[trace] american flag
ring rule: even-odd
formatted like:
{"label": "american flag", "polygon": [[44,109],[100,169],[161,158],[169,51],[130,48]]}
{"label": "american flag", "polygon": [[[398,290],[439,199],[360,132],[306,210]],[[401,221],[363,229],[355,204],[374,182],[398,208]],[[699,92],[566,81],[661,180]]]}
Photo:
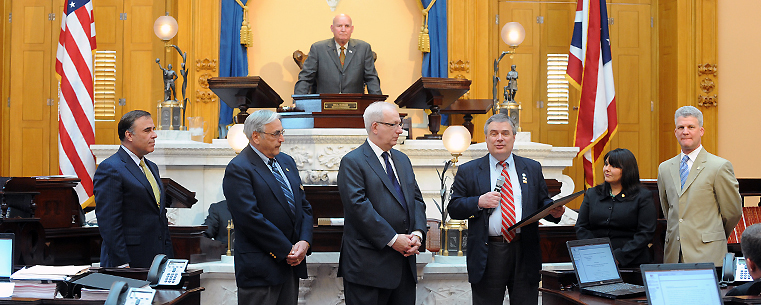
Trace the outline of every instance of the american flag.
{"label": "american flag", "polygon": [[578,0],[573,34],[567,71],[567,78],[572,85],[581,90],[581,94],[574,140],[575,146],[580,148],[579,154],[584,156],[583,161],[586,186],[594,186],[594,167],[610,138],[617,130],[617,117],[611,53],[606,4],[604,0]]}
{"label": "american flag", "polygon": [[93,52],[96,48],[95,31],[92,2],[88,0],[67,0],[65,5],[56,57],[56,72],[60,80],[59,99],[59,168],[60,174],[77,176],[81,181],[75,189],[83,206],[89,205],[93,200],[93,176],[96,168],[95,159],[90,147],[94,142]]}

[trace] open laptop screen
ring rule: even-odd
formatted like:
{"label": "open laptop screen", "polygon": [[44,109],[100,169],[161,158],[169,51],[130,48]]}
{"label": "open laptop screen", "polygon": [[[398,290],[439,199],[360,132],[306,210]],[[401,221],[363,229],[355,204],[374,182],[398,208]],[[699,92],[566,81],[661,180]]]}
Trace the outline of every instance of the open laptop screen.
{"label": "open laptop screen", "polygon": [[572,258],[581,284],[593,282],[599,282],[609,280],[614,280],[620,278],[609,243],[605,243],[569,246]]}
{"label": "open laptop screen", "polygon": [[[642,269],[647,291],[648,298],[651,305],[692,304],[722,304],[720,293],[718,287],[715,270],[712,263],[708,263],[706,268],[702,269],[694,268],[688,268],[680,269],[677,267],[654,269],[656,268],[649,269],[643,265]],[[675,266],[678,264],[666,264],[665,266],[670,265]],[[688,264],[693,266],[696,264]]]}
{"label": "open laptop screen", "polygon": [[13,260],[14,238],[14,233],[0,233],[0,278],[9,278],[13,271]]}

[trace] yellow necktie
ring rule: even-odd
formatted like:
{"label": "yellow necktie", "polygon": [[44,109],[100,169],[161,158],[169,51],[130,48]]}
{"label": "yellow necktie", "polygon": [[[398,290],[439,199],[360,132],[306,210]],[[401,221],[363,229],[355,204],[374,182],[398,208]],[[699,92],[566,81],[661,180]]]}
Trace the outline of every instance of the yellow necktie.
{"label": "yellow necktie", "polygon": [[342,46],[340,48],[340,55],[339,57],[341,65],[343,66],[345,61],[345,48],[346,47]]}
{"label": "yellow necktie", "polygon": [[160,190],[159,190],[157,182],[152,174],[152,173],[145,163],[141,158],[140,163],[140,167],[142,168],[147,179],[152,188],[154,195],[156,199],[156,202],[160,209]]}

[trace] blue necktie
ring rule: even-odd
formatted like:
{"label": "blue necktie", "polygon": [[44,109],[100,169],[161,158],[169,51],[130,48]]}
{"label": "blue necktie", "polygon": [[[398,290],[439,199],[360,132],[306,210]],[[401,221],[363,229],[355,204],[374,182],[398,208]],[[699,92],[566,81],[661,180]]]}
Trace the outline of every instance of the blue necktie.
{"label": "blue necktie", "polygon": [[386,167],[386,172],[394,187],[399,196],[402,205],[405,210],[407,210],[407,204],[403,193],[399,183],[396,178],[391,164],[389,160],[389,153],[383,151],[382,156],[384,159]]}
{"label": "blue necktie", "polygon": [[295,202],[293,194],[290,188],[286,182],[284,178],[277,169],[276,164],[275,166],[276,160],[271,158],[269,161],[269,165],[283,192],[287,199],[288,204],[291,212],[295,214]]}
{"label": "blue necktie", "polygon": [[684,155],[684,156],[681,161],[680,166],[680,174],[681,186],[683,190],[688,174],[689,174],[689,169],[687,163],[689,159],[688,155]]}

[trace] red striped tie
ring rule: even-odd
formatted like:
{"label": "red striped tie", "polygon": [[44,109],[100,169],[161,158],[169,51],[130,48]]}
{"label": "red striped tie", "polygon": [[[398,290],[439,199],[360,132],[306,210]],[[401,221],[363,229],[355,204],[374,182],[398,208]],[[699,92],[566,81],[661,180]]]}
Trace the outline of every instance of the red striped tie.
{"label": "red striped tie", "polygon": [[503,166],[501,174],[505,181],[501,189],[501,198],[500,207],[502,214],[502,226],[501,233],[504,238],[509,242],[513,240],[515,236],[515,231],[508,231],[508,228],[516,223],[515,217],[516,215],[512,187],[508,172],[508,165],[506,161],[498,163]]}

